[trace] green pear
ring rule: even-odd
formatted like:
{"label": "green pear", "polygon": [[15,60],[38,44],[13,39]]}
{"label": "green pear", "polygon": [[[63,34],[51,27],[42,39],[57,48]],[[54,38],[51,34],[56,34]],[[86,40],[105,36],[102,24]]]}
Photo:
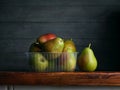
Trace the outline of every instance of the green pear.
{"label": "green pear", "polygon": [[36,53],[31,53],[31,56],[30,61],[31,59],[30,64],[35,71],[41,72],[46,71],[46,69],[48,66],[48,60],[40,53],[34,52]]}
{"label": "green pear", "polygon": [[64,45],[63,52],[76,52],[76,48],[75,44],[72,39],[67,39],[64,41]]}
{"label": "green pear", "polygon": [[55,53],[62,52],[62,51],[64,47],[64,42],[62,38],[58,37],[57,38],[50,40],[44,44],[44,47],[46,52],[51,52]]}
{"label": "green pear", "polygon": [[43,45],[44,47],[45,52],[50,52],[48,56],[50,59],[54,59],[58,57],[58,55],[59,57],[62,52],[64,47],[64,42],[62,38],[58,37],[57,38],[50,40],[43,44],[45,45]]}
{"label": "green pear", "polygon": [[61,71],[74,71],[76,67],[76,62],[77,60],[76,59],[77,55],[76,57],[77,53],[76,51],[76,53],[70,52],[66,52],[62,53],[62,54],[60,58],[59,65]]}
{"label": "green pear", "polygon": [[79,68],[83,71],[90,71],[88,72],[92,71],[96,71],[95,70],[97,67],[97,60],[92,49],[90,48],[91,44],[89,44],[89,46],[83,49],[83,50],[78,58],[78,64]]}
{"label": "green pear", "polygon": [[63,71],[74,71],[76,67],[76,60],[77,62],[76,57],[77,57],[76,54],[77,56],[76,48],[75,44],[72,39],[66,39],[64,42],[64,46],[62,55],[60,57],[60,62],[59,60],[60,64],[59,62],[60,66],[60,69]]}

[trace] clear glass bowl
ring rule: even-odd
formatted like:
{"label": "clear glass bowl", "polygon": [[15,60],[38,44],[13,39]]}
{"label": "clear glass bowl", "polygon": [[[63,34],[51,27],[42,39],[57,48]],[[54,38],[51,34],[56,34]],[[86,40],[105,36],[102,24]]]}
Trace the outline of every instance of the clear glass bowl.
{"label": "clear glass bowl", "polygon": [[32,71],[41,72],[56,72],[63,71],[67,72],[71,71],[75,71],[77,59],[77,56],[78,52],[66,52],[58,53],[42,52],[28,52],[26,53],[28,60],[29,58],[29,64]]}

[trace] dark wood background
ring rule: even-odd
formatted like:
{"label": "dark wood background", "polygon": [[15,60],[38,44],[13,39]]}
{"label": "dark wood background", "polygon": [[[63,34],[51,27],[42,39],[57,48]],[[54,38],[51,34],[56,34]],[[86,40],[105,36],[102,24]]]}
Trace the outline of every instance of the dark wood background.
{"label": "dark wood background", "polygon": [[119,34],[120,26],[120,1],[118,0],[0,0],[0,71],[29,71],[28,59],[27,58],[25,52],[27,52],[29,47],[31,43],[35,41],[36,37],[37,37],[42,34],[49,33],[54,33],[59,36],[65,38],[72,38],[77,46],[77,50],[80,54],[83,48],[87,46],[90,42],[92,44],[91,48],[92,48],[98,60],[98,66],[97,71],[120,71],[120,46],[119,42],[120,38]]}

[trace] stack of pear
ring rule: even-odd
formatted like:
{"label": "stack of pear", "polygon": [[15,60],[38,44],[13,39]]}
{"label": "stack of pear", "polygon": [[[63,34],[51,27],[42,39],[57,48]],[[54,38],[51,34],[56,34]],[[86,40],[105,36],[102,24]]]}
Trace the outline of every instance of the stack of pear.
{"label": "stack of pear", "polygon": [[79,57],[78,58],[78,65],[80,69],[80,70],[85,71],[90,71],[88,72],[95,71],[97,67],[97,60],[92,49],[90,48],[91,44],[89,44],[89,46],[84,48]]}

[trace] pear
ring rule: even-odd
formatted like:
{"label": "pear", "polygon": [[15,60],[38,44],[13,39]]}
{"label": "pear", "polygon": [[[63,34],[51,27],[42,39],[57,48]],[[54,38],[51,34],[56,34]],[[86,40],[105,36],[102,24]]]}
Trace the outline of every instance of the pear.
{"label": "pear", "polygon": [[49,57],[51,58],[49,59],[54,59],[58,57],[58,55],[59,57],[62,52],[64,47],[64,42],[62,38],[58,37],[57,38],[50,40],[43,44],[45,45],[43,45],[44,47],[45,52],[50,52],[48,56]]}
{"label": "pear", "polygon": [[76,67],[76,60],[77,62],[76,57],[77,57],[76,54],[77,56],[76,48],[75,44],[72,39],[66,39],[64,42],[64,46],[62,56],[61,54],[59,64],[61,65],[59,65],[61,70],[64,71],[74,71]]}
{"label": "pear", "polygon": [[48,61],[42,54],[38,52],[33,52],[35,53],[31,53],[30,62],[30,64],[35,71],[41,72],[46,71],[46,70],[48,66]]}
{"label": "pear", "polygon": [[91,44],[89,44],[89,46],[84,48],[83,50],[78,58],[78,64],[79,68],[83,71],[90,71],[88,72],[92,71],[96,71],[95,70],[97,67],[97,60],[92,49],[90,48]]}
{"label": "pear", "polygon": [[62,54],[60,58],[59,65],[60,70],[63,71],[74,71],[76,67],[76,60],[77,62],[76,57],[77,54],[72,52],[65,52],[63,53]]}
{"label": "pear", "polygon": [[76,52],[76,48],[75,44],[72,39],[68,39],[64,41],[64,45],[63,52]]}
{"label": "pear", "polygon": [[44,44],[45,51],[48,52],[54,52],[52,53],[62,52],[62,51],[64,47],[64,42],[62,38],[58,37],[57,38],[50,40]]}

